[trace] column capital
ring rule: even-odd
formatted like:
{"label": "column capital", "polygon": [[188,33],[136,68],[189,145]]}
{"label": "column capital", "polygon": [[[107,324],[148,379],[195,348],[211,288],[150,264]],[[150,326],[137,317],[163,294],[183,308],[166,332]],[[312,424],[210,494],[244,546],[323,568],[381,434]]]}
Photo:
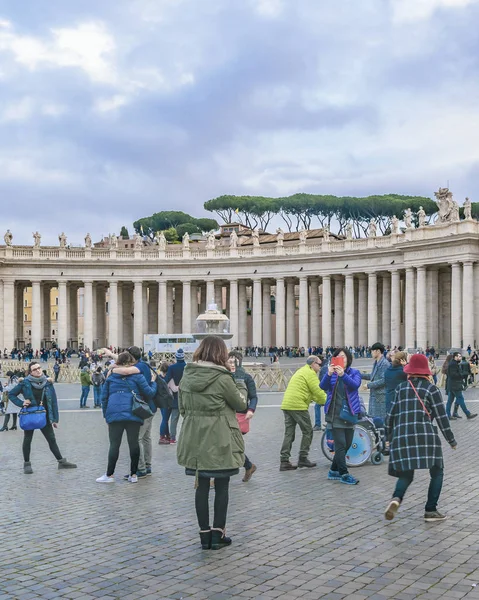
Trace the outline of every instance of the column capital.
{"label": "column capital", "polygon": [[465,260],[467,261],[462,261],[463,266],[473,266],[474,262],[475,261],[469,260]]}

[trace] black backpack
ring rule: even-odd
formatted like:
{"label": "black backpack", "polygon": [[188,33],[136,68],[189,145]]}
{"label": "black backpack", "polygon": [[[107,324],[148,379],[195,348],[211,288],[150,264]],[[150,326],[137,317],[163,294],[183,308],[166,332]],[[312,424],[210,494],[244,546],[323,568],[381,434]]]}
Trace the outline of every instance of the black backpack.
{"label": "black backpack", "polygon": [[[156,381],[157,387],[157,391],[153,399],[154,404],[157,408],[162,409],[173,408],[173,395],[170,389],[165,381],[162,377],[158,375]],[[149,365],[147,366],[155,373],[157,372]]]}

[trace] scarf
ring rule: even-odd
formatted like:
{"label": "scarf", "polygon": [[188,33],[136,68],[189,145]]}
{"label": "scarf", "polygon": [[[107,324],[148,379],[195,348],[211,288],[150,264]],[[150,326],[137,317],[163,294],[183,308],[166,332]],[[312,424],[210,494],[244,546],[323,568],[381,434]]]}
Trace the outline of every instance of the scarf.
{"label": "scarf", "polygon": [[43,390],[45,387],[49,382],[48,378],[47,378],[43,373],[41,377],[34,377],[30,374],[26,378],[30,383],[33,388],[39,390]]}

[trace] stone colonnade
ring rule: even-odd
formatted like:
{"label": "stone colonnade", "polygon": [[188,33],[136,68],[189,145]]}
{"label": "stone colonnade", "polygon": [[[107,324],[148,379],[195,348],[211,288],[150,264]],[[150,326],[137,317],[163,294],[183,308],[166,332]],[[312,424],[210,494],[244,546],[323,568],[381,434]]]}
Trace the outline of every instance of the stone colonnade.
{"label": "stone colonnade", "polygon": [[232,343],[239,346],[308,346],[370,345],[379,340],[387,345],[424,348],[428,345],[445,348],[474,346],[479,339],[479,263],[466,260],[434,265],[409,265],[356,272],[346,265],[341,273],[325,272],[302,274],[301,269],[294,274],[267,275],[267,268],[251,277],[245,275],[196,278],[192,276],[143,280],[117,277],[45,280],[0,276],[0,347],[10,349],[22,338],[23,316],[23,290],[27,285],[32,287],[31,339],[33,349],[40,348],[50,336],[49,294],[52,287],[58,288],[58,346],[67,347],[79,339],[79,289],[83,287],[83,344],[90,349],[105,345],[124,347],[132,344],[143,346],[144,333],[189,333],[193,331],[196,317],[214,300],[229,316],[234,337]]}

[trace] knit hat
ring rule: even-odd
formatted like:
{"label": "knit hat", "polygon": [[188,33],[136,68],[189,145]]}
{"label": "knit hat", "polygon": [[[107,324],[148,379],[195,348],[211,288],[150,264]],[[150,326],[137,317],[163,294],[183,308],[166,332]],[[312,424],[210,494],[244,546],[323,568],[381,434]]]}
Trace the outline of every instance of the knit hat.
{"label": "knit hat", "polygon": [[175,358],[178,360],[184,360],[185,358],[185,354],[183,349],[181,348],[176,351]]}
{"label": "knit hat", "polygon": [[403,368],[404,372],[410,375],[422,375],[431,376],[432,374],[429,367],[429,363],[427,357],[422,354],[415,354],[411,356],[408,364]]}

